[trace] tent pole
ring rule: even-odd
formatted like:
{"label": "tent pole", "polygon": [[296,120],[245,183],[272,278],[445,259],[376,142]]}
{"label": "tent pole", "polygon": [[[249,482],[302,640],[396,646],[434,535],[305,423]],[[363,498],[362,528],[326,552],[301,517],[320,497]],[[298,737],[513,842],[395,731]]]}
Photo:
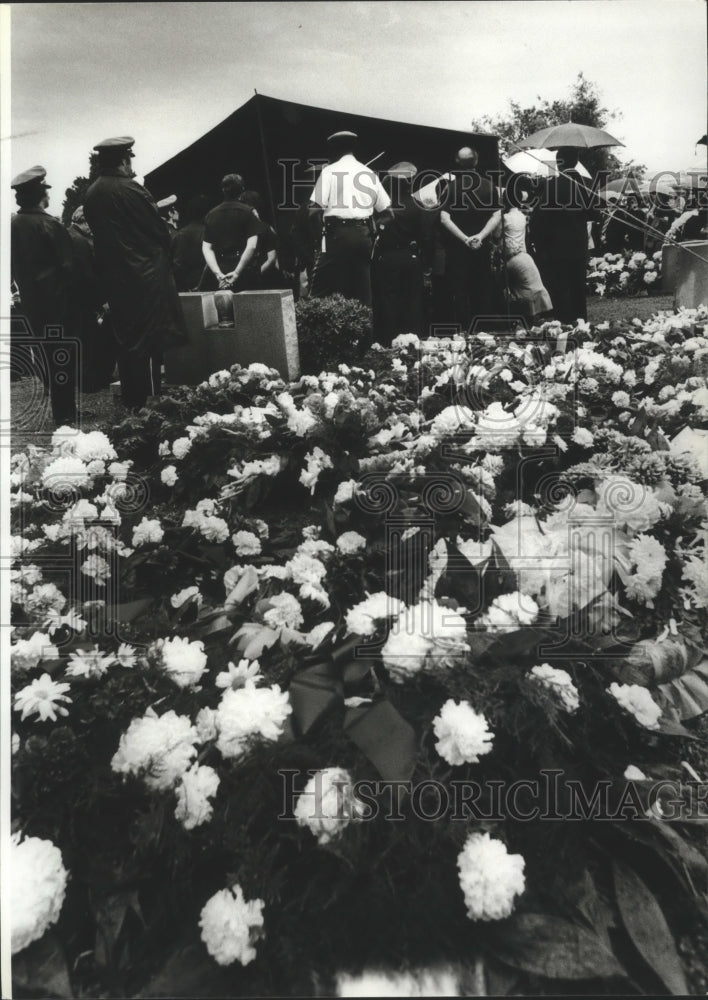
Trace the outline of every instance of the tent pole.
{"label": "tent pole", "polygon": [[264,128],[263,125],[258,92],[254,87],[254,92],[256,99],[256,109],[260,139],[264,170],[265,174],[269,205],[271,216],[271,221],[274,226],[276,222],[275,207],[267,151]]}

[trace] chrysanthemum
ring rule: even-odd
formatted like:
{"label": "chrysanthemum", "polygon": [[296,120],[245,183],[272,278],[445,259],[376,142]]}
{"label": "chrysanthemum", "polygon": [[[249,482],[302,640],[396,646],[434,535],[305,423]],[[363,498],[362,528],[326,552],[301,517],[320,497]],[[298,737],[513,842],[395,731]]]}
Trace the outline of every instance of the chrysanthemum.
{"label": "chrysanthemum", "polygon": [[487,833],[472,833],[468,837],[458,859],[459,880],[467,908],[467,916],[473,920],[497,920],[509,917],[514,907],[514,899],[525,890],[524,868],[526,863],[521,855],[508,853],[506,847],[500,840],[493,838]]}
{"label": "chrysanthemum", "polygon": [[42,937],[47,929],[58,920],[64,900],[68,874],[64,867],[60,850],[50,841],[30,836],[23,840],[17,835],[11,839],[10,856],[7,860],[6,871],[10,884],[11,952],[17,954],[34,941]]}
{"label": "chrysanthemum", "polygon": [[457,704],[453,699],[449,699],[443,706],[433,722],[433,729],[437,739],[436,748],[441,757],[454,766],[466,763],[478,763],[480,756],[491,752],[494,735],[489,729],[487,720],[481,713],[477,713],[466,699]]}
{"label": "chrysanthemum", "polygon": [[245,966],[256,958],[254,943],[262,934],[264,901],[260,899],[246,901],[241,887],[237,885],[219,891],[207,901],[201,912],[199,923],[202,938],[209,953],[218,964],[226,966],[238,961]]}

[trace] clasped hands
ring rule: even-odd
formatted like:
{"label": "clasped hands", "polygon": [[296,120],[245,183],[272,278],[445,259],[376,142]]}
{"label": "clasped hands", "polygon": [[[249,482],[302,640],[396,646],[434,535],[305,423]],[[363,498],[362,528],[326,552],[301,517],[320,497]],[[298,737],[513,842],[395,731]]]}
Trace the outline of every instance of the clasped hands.
{"label": "clasped hands", "polygon": [[480,249],[483,241],[479,234],[475,234],[468,237],[465,242],[467,247],[473,250],[477,250]]}
{"label": "clasped hands", "polygon": [[231,290],[235,284],[238,278],[235,271],[234,271],[218,276],[219,290]]}

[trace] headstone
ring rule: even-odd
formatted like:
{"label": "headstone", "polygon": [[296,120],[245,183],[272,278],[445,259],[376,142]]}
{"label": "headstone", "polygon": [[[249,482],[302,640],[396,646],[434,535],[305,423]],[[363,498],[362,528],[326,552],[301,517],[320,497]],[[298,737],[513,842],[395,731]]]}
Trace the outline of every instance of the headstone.
{"label": "headstone", "polygon": [[237,293],[222,292],[180,293],[188,336],[187,345],[166,349],[164,357],[166,381],[171,384],[195,385],[205,380],[214,372],[239,364],[245,367],[256,361],[277,369],[283,380],[290,381],[299,377],[299,356],[293,295],[290,290],[268,290]]}
{"label": "headstone", "polygon": [[674,292],[674,307],[695,308],[702,304],[708,304],[708,241],[691,241],[685,243],[664,246],[662,254],[662,290],[668,293]]}

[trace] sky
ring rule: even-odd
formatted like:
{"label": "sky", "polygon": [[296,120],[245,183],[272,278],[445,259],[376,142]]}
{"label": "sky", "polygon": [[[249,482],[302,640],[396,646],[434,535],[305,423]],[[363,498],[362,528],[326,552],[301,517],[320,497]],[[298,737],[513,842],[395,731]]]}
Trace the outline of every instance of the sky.
{"label": "sky", "polygon": [[604,105],[623,114],[611,120],[609,130],[626,144],[620,158],[646,164],[651,170],[681,169],[704,162],[706,147],[694,145],[706,129],[706,5],[704,0],[495,0],[491,2],[375,2],[271,3],[11,3],[11,123],[3,122],[3,137],[11,136],[11,174],[38,163],[46,167],[54,189],[53,210],[59,213],[64,190],[78,174],[87,173],[89,149],[102,138],[127,134],[136,138],[134,168],[142,176],[199,137],[259,91],[270,96],[352,112],[465,130],[476,117],[504,113],[510,99],[525,105],[566,96],[579,71],[599,86]]}

